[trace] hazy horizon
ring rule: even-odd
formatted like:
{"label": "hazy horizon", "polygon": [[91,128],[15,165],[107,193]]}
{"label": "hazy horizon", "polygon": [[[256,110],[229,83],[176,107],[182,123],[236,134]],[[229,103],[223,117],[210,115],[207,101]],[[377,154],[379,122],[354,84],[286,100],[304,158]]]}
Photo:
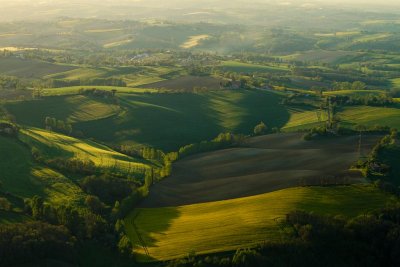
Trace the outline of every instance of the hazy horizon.
{"label": "hazy horizon", "polygon": [[[303,10],[331,8],[352,11],[379,13],[398,13],[392,6],[400,6],[400,1],[385,1],[379,4],[371,0],[350,0],[352,1],[340,0],[331,1],[325,0],[289,0],[285,1],[273,0],[259,0],[251,1],[237,0],[229,1],[225,0],[215,1],[208,0],[202,1],[194,0],[190,1],[178,0],[161,1],[159,0],[123,0],[119,1],[111,0],[106,0],[100,3],[94,0],[77,1],[77,0],[68,1],[64,0],[36,0],[32,1],[24,0],[10,1],[0,0],[2,7],[0,10],[0,21],[41,20],[53,20],[62,17],[87,18],[98,18],[114,20],[138,20],[146,18],[154,18],[164,20],[194,20],[215,22],[232,23],[233,19],[222,18],[221,13],[228,17],[233,16],[227,10],[247,9],[259,12],[264,11],[267,17],[272,10],[281,9],[282,13],[286,9],[295,9],[300,12]],[[207,12],[215,12],[214,17],[199,16],[200,12],[204,14]],[[181,16],[186,14],[186,18]],[[253,14],[246,14],[250,16]]]}

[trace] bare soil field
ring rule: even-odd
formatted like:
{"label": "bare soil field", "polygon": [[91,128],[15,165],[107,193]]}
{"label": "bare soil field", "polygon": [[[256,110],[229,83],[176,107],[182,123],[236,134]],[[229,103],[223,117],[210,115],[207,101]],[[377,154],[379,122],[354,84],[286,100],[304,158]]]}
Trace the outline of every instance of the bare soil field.
{"label": "bare soil field", "polygon": [[366,155],[380,138],[375,135],[362,136],[361,153],[358,152],[359,136],[325,137],[310,141],[303,141],[301,134],[292,133],[290,134],[277,134],[251,138],[241,147],[228,149],[195,155],[179,161],[174,166],[173,175],[153,186],[148,197],[142,202],[141,207],[160,207],[184,205],[243,197],[275,191],[281,189],[298,186],[341,184],[352,184],[365,182],[360,172],[350,170],[350,166],[358,160],[360,155]]}

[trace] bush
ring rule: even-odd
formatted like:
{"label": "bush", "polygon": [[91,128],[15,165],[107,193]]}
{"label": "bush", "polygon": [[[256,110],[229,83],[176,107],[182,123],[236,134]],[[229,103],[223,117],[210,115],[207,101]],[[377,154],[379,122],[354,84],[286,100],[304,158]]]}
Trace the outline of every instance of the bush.
{"label": "bush", "polygon": [[260,122],[259,124],[255,126],[254,130],[254,134],[257,135],[261,135],[266,133],[267,131],[267,127],[264,122]]}

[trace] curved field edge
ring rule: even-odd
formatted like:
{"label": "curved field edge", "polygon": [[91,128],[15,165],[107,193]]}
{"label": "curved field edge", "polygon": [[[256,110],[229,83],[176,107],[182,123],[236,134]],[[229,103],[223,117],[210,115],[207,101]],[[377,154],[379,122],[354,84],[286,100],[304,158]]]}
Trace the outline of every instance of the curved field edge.
{"label": "curved field edge", "polygon": [[[7,192],[6,196],[12,195],[11,200],[17,198],[21,199],[30,198],[36,195],[42,196],[46,202],[56,205],[63,204],[80,205],[84,200],[84,194],[82,190],[67,177],[57,171],[33,162],[29,150],[15,139],[0,137],[0,181],[2,184],[1,191]],[[18,213],[8,212],[3,212],[0,216],[0,223],[7,221],[16,221],[27,217]],[[13,203],[14,208],[19,209],[24,208],[18,203]]]}
{"label": "curved field edge", "polygon": [[43,97],[44,96],[57,96],[70,95],[74,95],[79,93],[81,89],[91,89],[95,88],[100,90],[109,91],[116,90],[116,93],[154,93],[158,91],[156,89],[146,88],[125,87],[111,86],[99,86],[95,85],[93,86],[71,86],[67,87],[51,88],[46,88],[42,90]]}
{"label": "curved field edge", "polygon": [[273,241],[283,238],[279,222],[290,212],[296,210],[304,210],[325,215],[339,215],[347,217],[352,217],[363,214],[375,209],[384,207],[388,203],[395,200],[389,195],[380,191],[372,185],[360,185],[329,187],[300,187],[281,190],[266,194],[229,200],[174,207],[158,208],[143,208],[135,209],[125,220],[125,226],[126,232],[134,245],[133,251],[139,261],[160,261],[183,257],[189,253],[204,254],[229,251],[244,247],[250,247],[265,241]]}
{"label": "curved field edge", "polygon": [[102,171],[113,170],[117,170],[122,173],[129,174],[137,172],[143,173],[151,167],[142,160],[136,159],[115,151],[105,146],[89,140],[83,140],[53,132],[35,128],[20,129],[19,139],[29,146],[34,147],[40,151],[42,157],[46,159],[52,159],[56,157],[66,159],[78,159],[84,161],[91,160],[97,168]]}

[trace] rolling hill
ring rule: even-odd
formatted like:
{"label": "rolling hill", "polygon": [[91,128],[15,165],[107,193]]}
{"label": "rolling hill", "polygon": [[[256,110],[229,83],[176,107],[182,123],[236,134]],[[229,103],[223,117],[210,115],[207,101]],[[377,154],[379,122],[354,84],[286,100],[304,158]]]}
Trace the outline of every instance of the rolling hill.
{"label": "rolling hill", "polygon": [[138,173],[143,174],[146,170],[150,168],[150,164],[142,160],[133,158],[117,152],[103,145],[87,140],[81,140],[53,132],[48,131],[35,128],[29,128],[20,131],[20,139],[32,148],[35,147],[44,159],[49,159],[60,158],[65,160],[74,159],[78,159],[84,161],[92,161],[98,170],[104,172],[114,170],[129,175],[134,175]]}
{"label": "rolling hill", "polygon": [[156,208],[143,208],[135,209],[125,220],[126,231],[131,240],[135,245],[133,250],[138,261],[160,261],[187,256],[189,253],[204,254],[234,250],[238,248],[254,246],[264,241],[274,241],[281,240],[284,229],[279,223],[289,211],[302,210],[310,211],[320,214],[339,215],[347,217],[353,217],[384,206],[392,197],[371,186],[365,185],[352,185],[354,186],[322,187],[300,187],[281,190],[265,194],[242,198],[183,206]]}

